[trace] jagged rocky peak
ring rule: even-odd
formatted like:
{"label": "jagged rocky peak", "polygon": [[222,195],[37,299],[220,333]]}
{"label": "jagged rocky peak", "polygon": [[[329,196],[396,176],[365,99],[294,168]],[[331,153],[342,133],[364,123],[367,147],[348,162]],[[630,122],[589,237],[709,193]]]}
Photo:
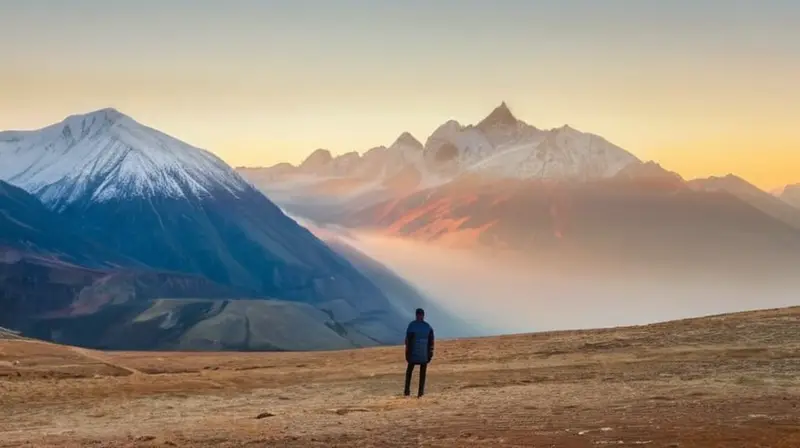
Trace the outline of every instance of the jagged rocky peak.
{"label": "jagged rocky peak", "polygon": [[478,128],[483,129],[499,126],[512,126],[517,125],[518,121],[509,108],[504,100],[499,106],[495,108],[492,112],[477,125]]}
{"label": "jagged rocky peak", "polygon": [[330,151],[326,149],[318,149],[313,152],[301,163],[300,168],[309,169],[317,168],[328,164],[334,159]]}
{"label": "jagged rocky peak", "polygon": [[403,132],[395,141],[391,146],[394,147],[400,146],[404,146],[416,148],[422,150],[423,146],[421,142],[408,132]]}

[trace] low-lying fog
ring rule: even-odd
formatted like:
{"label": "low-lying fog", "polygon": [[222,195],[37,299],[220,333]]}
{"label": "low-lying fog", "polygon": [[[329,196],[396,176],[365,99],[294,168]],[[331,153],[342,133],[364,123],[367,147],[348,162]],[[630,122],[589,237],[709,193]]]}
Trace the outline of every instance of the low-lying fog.
{"label": "low-lying fog", "polygon": [[[323,238],[335,235],[355,248],[391,269],[433,300],[467,322],[482,327],[492,334],[605,327],[642,324],[729,312],[799,305],[797,290],[772,285],[744,284],[732,278],[699,283],[648,280],[632,274],[619,279],[585,274],[556,278],[542,273],[532,265],[497,257],[484,257],[472,251],[452,249],[401,239],[327,227],[323,230],[313,229]],[[464,335],[476,334],[470,329],[465,329]]]}

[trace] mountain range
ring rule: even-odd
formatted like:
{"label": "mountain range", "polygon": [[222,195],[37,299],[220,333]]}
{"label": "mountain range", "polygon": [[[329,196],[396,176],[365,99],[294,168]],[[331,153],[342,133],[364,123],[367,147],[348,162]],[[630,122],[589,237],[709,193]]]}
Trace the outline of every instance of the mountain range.
{"label": "mountain range", "polygon": [[[372,148],[361,154],[352,151],[335,157],[326,149],[316,149],[298,166],[282,163],[269,167],[240,167],[236,170],[289,212],[312,219],[330,221],[345,213],[390,199],[397,199],[416,192],[442,186],[463,176],[500,180],[505,179],[538,180],[553,182],[583,182],[612,178],[629,165],[651,167],[629,152],[595,134],[581,132],[567,125],[547,130],[530,125],[514,116],[504,101],[476,125],[464,125],[452,119],[443,123],[422,143],[409,133],[403,132],[392,145]],[[788,186],[775,194],[769,194],[733,174],[719,178],[685,180],[694,189],[724,190],[792,222],[797,222],[796,211],[786,208],[786,203],[800,209],[800,186]],[[650,172],[657,177],[662,173]],[[773,201],[776,196],[783,201]]]}
{"label": "mountain range", "polygon": [[733,175],[687,180],[653,162],[646,162],[601,137],[565,126],[545,131],[516,118],[504,102],[476,125],[464,125],[452,120],[443,124],[422,144],[406,133],[390,146],[334,157],[325,150],[317,150],[297,167],[285,163],[268,168],[239,168],[239,172],[291,213],[315,221],[460,248],[512,251],[553,265],[609,268],[614,265],[669,270],[693,275],[704,272],[725,276],[735,271],[751,276],[786,275],[800,260],[800,209],[790,206],[794,189],[790,187],[778,198]]}
{"label": "mountain range", "polygon": [[[390,145],[334,157],[328,150],[316,150],[299,166],[284,163],[268,168],[231,168],[216,156],[142,124],[112,108],[75,116],[37,131],[0,131],[0,325],[30,336],[89,347],[115,349],[288,350],[334,349],[400,342],[407,314],[421,304],[432,312],[447,336],[478,334],[478,326],[462,321],[382,263],[349,246],[343,227],[473,251],[478,254],[509,253],[540,273],[551,273],[554,282],[609,275],[619,279],[661,275],[660,279],[700,278],[773,283],[791,278],[800,258],[800,212],[797,187],[788,187],[777,197],[735,176],[687,180],[653,162],[645,162],[601,137],[570,128],[541,129],[520,121],[504,102],[474,126],[448,120],[423,142],[404,132]],[[328,223],[340,230],[326,232]]]}
{"label": "mountain range", "polygon": [[[84,328],[95,328],[94,343],[113,347],[137,337],[102,335],[125,327],[161,299],[218,299],[219,303],[170,302],[175,309],[154,319],[162,325],[185,308],[209,308],[202,313],[186,311],[192,317],[164,338],[141,343],[147,348],[179,343],[184,332],[203,321],[238,307],[218,304],[230,299],[259,299],[249,309],[259,309],[268,299],[288,302],[263,312],[306,316],[340,339],[338,346],[397,342],[402,336],[402,319],[380,289],[348,261],[291,218],[216,156],[141,124],[114,109],[106,109],[73,117],[36,131],[9,131],[0,133],[0,243],[4,251],[3,307],[18,311],[4,314],[4,326],[36,326],[37,334],[53,334],[55,324],[51,318],[42,330],[41,319],[58,315],[76,318],[68,324],[60,323],[57,331],[86,346],[93,339],[79,335]],[[92,306],[92,326],[77,322],[91,317],[68,311],[86,301],[118,304],[132,297],[146,302],[123,310]],[[45,306],[21,306],[22,300],[41,300],[59,283],[54,277],[72,277],[58,302]],[[97,299],[86,299],[86,291],[108,286],[110,277],[126,285]],[[145,278],[157,278],[156,283],[177,284],[186,288],[139,287]],[[295,347],[284,339],[270,348]],[[22,285],[32,277],[37,284],[26,289]],[[121,300],[121,289],[136,290]],[[331,310],[346,310],[346,320]],[[330,343],[317,341],[318,347],[327,348]]]}
{"label": "mountain range", "polygon": [[317,149],[299,167],[284,163],[266,168],[238,168],[239,172],[287,210],[302,215],[324,216],[323,209],[327,212],[337,212],[354,204],[362,206],[445,184],[464,175],[479,175],[492,178],[543,179],[584,181],[612,176],[628,164],[639,160],[635,156],[597,135],[581,132],[568,126],[546,130],[540,129],[516,118],[504,101],[476,125],[464,125],[454,120],[449,120],[437,128],[427,139],[424,145],[409,133],[403,133],[389,147],[381,146],[370,149],[362,155],[352,152],[335,157],[327,150]]}

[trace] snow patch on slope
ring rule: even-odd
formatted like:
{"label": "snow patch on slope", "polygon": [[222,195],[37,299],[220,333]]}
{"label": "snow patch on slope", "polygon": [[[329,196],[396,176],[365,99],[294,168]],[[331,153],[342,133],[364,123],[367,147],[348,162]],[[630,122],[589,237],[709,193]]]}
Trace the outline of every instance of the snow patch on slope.
{"label": "snow patch on slope", "polygon": [[542,132],[530,139],[515,140],[498,146],[494,153],[470,167],[468,171],[489,173],[503,177],[520,178],[553,178],[586,180],[596,178],[605,178],[613,176],[629,164],[638,161],[636,157],[596,135],[581,132],[565,125],[564,127]]}
{"label": "snow patch on slope", "polygon": [[59,123],[34,131],[14,131],[0,132],[0,179],[16,185],[36,195],[49,206],[59,208],[90,195],[93,201],[104,201],[114,198],[133,196],[155,196],[184,197],[188,195],[205,196],[218,189],[224,189],[234,194],[249,188],[249,184],[224,162],[210,152],[194,147],[156,130],[143,125],[113,109],[104,109],[89,114],[71,116]]}

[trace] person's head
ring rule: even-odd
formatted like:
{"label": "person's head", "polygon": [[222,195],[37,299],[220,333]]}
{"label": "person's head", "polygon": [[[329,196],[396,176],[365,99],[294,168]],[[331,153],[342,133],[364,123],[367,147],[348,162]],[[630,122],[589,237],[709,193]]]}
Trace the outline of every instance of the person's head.
{"label": "person's head", "polygon": [[424,319],[425,313],[423,309],[421,308],[417,308],[415,313],[417,322],[418,321],[423,321]]}

